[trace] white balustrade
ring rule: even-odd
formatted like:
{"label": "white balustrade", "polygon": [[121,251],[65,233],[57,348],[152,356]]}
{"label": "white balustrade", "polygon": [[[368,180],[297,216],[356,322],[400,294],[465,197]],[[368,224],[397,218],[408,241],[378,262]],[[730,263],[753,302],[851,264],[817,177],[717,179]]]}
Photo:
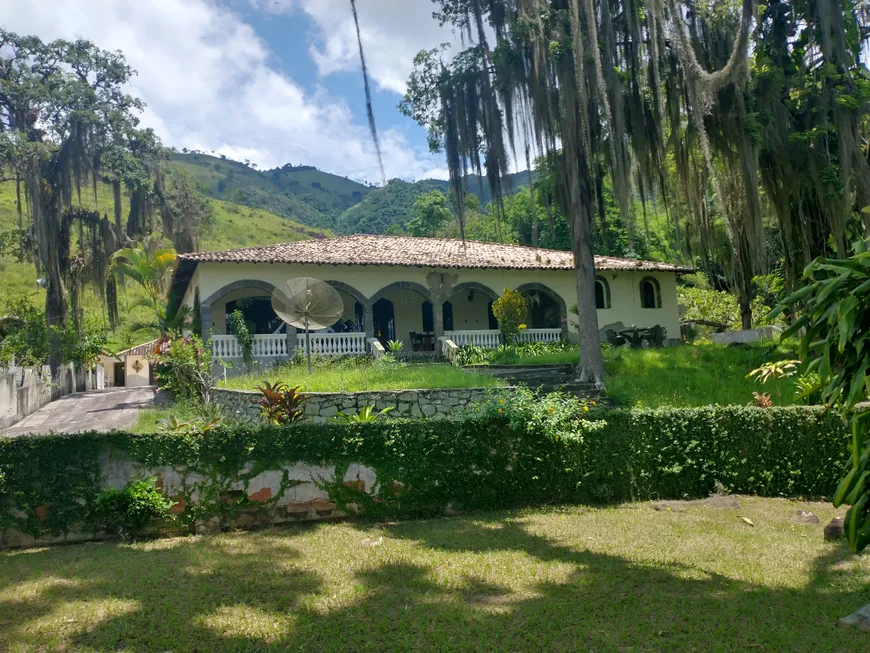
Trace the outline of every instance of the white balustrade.
{"label": "white balustrade", "polygon": [[235,336],[217,335],[211,337],[212,343],[212,355],[215,360],[226,359],[242,358],[242,351]]}
{"label": "white balustrade", "polygon": [[268,335],[255,335],[253,343],[253,354],[254,358],[285,358],[288,356],[287,339],[287,334],[270,334]]}
{"label": "white balustrade", "polygon": [[470,345],[487,348],[497,348],[501,343],[501,333],[497,330],[460,330],[458,331],[445,331],[444,335],[455,343],[459,347]]}
{"label": "white balustrade", "polygon": [[[347,355],[364,355],[366,351],[366,333],[351,332],[347,333],[310,333],[311,353],[328,356]],[[297,345],[300,351],[305,353],[306,338],[304,333],[297,335]]]}
{"label": "white balustrade", "polygon": [[562,336],[562,330],[557,328],[553,329],[525,329],[520,331],[518,335],[518,341],[522,343],[533,342],[543,342],[547,343],[560,341]]}
{"label": "white balustrade", "polygon": [[[501,343],[501,333],[497,330],[461,330],[457,331],[446,331],[444,335],[458,346],[473,345],[486,348],[497,348]],[[562,335],[561,329],[555,328],[553,329],[523,329],[518,334],[517,341],[521,343],[534,342],[560,342]]]}
{"label": "white balustrade", "polygon": [[[252,358],[288,358],[287,339],[286,334],[255,334],[252,345]],[[243,351],[235,336],[219,335],[221,336],[212,336],[213,357],[217,360],[222,359],[243,359]]]}

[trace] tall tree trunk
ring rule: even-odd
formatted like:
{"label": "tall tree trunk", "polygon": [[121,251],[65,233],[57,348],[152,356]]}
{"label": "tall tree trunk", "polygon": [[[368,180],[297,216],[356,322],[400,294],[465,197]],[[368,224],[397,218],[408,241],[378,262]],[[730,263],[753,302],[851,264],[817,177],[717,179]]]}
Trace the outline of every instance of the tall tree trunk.
{"label": "tall tree trunk", "polygon": [[578,381],[594,384],[598,388],[604,389],[604,368],[595,300],[595,271],[591,237],[592,225],[592,211],[588,169],[585,160],[580,156],[578,175],[570,192],[572,209],[571,224],[572,249],[575,268],[578,312],[580,360],[577,370]]}
{"label": "tall tree trunk", "polygon": [[121,184],[120,180],[115,179],[113,182],[113,190],[114,212],[116,248],[121,248],[123,231],[122,218],[122,207]]}
{"label": "tall tree trunk", "polygon": [[33,159],[25,176],[31,203],[38,248],[39,269],[44,280],[46,292],[45,307],[46,322],[50,333],[50,352],[48,362],[53,375],[59,369],[61,361],[60,342],[52,327],[61,325],[65,322],[67,310],[66,292],[61,261],[60,243],[62,228],[60,214],[60,200],[58,192],[46,193],[43,188],[43,179],[52,179],[57,166],[56,161],[47,162],[43,169],[37,161]]}
{"label": "tall tree trunk", "polygon": [[17,220],[17,225],[19,229],[23,228],[23,211],[21,193],[21,179],[19,171],[16,170],[16,198]]}

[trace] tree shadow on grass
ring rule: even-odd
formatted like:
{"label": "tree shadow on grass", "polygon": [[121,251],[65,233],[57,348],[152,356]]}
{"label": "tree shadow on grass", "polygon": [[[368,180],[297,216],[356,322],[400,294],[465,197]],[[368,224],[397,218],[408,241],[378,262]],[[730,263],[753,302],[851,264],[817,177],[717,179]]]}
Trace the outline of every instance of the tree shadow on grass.
{"label": "tree shadow on grass", "polygon": [[[322,591],[322,581],[317,571],[299,568],[300,553],[285,539],[251,534],[251,538],[194,538],[178,541],[155,541],[143,548],[109,544],[89,544],[19,552],[4,561],[3,565],[22,565],[22,574],[7,568],[0,590],[0,651],[11,650],[14,644],[26,646],[36,627],[68,631],[72,650],[179,651],[216,651],[223,641],[212,636],[202,619],[242,603],[253,605],[263,613],[281,614],[297,610],[304,598]],[[53,613],[62,605],[98,601],[96,609],[109,615],[95,626],[80,632],[69,616],[61,622]],[[39,557],[50,557],[53,567],[38,562]],[[27,596],[30,584],[35,587],[35,596]],[[31,572],[34,564],[42,573]],[[80,622],[94,617],[83,615]]]}
{"label": "tree shadow on grass", "polygon": [[[418,651],[439,650],[564,651],[870,651],[870,636],[835,627],[836,620],[870,599],[866,582],[856,591],[849,586],[842,563],[851,556],[846,547],[829,547],[813,562],[808,584],[801,588],[761,586],[735,580],[685,564],[639,564],[621,557],[582,549],[582,542],[568,547],[533,533],[521,520],[498,517],[465,518],[382,526],[360,525],[355,529],[367,536],[380,527],[389,538],[382,546],[390,547],[394,538],[414,545],[402,553],[382,551],[353,573],[354,596],[329,603],[331,588],[320,571],[294,547],[302,531],[286,529],[215,539],[194,539],[163,547],[158,543],[144,549],[93,545],[18,555],[55,556],[59,575],[79,585],[53,585],[31,600],[18,601],[7,593],[11,585],[40,579],[25,570],[0,575],[9,579],[0,589],[0,633],[8,632],[6,646],[28,643],[29,630],[40,617],[48,623],[59,603],[100,598],[134,602],[132,608],[85,628],[69,627],[68,647],[75,650],[175,651]],[[561,574],[516,579],[510,573],[529,573],[529,567],[511,565],[519,553],[538,569],[556,567]],[[415,558],[418,547],[450,556],[442,562],[453,571],[446,581],[443,568]],[[144,576],[125,575],[124,569],[147,570]],[[340,571],[344,561],[337,556],[328,563]],[[226,617],[219,625],[208,620],[215,613]],[[15,607],[17,623],[3,621]],[[328,530],[326,535],[316,546],[329,547]],[[2,562],[16,564],[16,555]]]}

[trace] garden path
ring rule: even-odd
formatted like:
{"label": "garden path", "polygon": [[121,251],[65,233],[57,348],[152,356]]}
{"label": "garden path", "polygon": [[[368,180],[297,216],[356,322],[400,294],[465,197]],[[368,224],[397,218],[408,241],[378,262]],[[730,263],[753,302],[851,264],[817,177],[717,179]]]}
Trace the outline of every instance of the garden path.
{"label": "garden path", "polygon": [[141,387],[137,388],[118,388],[92,392],[71,394],[48,404],[23,420],[0,432],[4,436],[14,436],[26,434],[71,433],[86,431],[103,431],[128,428],[136,424],[140,411],[150,407],[153,403],[155,392],[154,387]]}

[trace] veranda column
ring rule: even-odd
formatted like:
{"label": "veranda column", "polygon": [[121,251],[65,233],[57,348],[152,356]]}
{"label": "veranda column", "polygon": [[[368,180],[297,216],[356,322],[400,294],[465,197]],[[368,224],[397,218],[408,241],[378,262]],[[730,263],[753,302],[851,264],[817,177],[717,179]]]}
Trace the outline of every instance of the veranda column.
{"label": "veranda column", "polygon": [[208,343],[211,336],[212,318],[212,308],[211,304],[204,304],[200,304],[200,322],[201,336],[203,343]]}
{"label": "veranda column", "polygon": [[365,302],[363,310],[363,325],[366,336],[367,339],[374,337],[373,310],[370,302]]}
{"label": "veranda column", "polygon": [[427,275],[427,283],[431,296],[433,308],[433,316],[435,343],[439,342],[438,339],[444,335],[443,320],[443,305],[449,298],[458,280],[458,275],[449,273],[440,273],[434,270]]}
{"label": "veranda column", "polygon": [[439,298],[433,297],[433,310],[434,330],[435,342],[438,343],[440,337],[444,336],[443,313],[443,308],[444,302]]}

